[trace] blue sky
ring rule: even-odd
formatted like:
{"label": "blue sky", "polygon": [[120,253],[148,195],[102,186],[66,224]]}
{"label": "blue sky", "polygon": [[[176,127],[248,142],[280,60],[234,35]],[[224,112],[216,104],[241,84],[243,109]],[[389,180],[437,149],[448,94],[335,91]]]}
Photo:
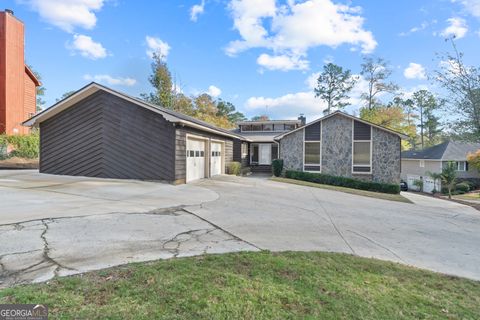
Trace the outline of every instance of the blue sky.
{"label": "blue sky", "polygon": [[[239,110],[250,116],[267,113],[272,118],[294,118],[303,112],[311,119],[322,114],[324,104],[313,96],[312,81],[327,60],[359,73],[363,54],[371,54],[387,59],[394,70],[392,80],[401,85],[406,94],[420,88],[438,89],[424,77],[440,63],[435,58],[435,53],[451,49],[444,37],[455,35],[458,48],[464,52],[468,63],[477,64],[480,53],[480,0],[381,1],[289,0],[284,1],[256,0],[131,1],[127,0],[2,0],[2,7],[13,9],[26,26],[26,60],[42,75],[48,107],[65,92],[78,89],[93,80],[135,96],[151,90],[148,80],[151,60],[149,55],[153,50],[162,52],[181,90],[188,95],[208,92],[214,96],[233,102]],[[358,97],[364,84],[361,80],[353,92],[349,112],[355,113],[361,105]]]}

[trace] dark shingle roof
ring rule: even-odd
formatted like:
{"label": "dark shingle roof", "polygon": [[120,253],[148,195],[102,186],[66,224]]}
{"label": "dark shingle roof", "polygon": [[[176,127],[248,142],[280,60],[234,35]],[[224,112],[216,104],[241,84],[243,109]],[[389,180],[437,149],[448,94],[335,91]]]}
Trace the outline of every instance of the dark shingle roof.
{"label": "dark shingle roof", "polygon": [[465,160],[468,153],[476,151],[480,149],[480,143],[457,142],[453,141],[448,141],[441,144],[422,150],[411,150],[402,152],[402,159],[424,159],[443,160],[447,161],[452,160]]}

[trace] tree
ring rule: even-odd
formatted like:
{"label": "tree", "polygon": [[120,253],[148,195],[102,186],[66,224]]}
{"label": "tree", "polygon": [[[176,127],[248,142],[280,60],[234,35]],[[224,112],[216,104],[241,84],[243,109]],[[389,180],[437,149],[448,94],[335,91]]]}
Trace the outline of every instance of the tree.
{"label": "tree", "polygon": [[172,77],[167,65],[162,56],[155,53],[153,56],[153,61],[151,65],[152,73],[149,78],[149,81],[153,87],[155,91],[149,94],[142,94],[141,97],[145,100],[151,103],[156,104],[169,109],[173,109],[174,104],[173,97],[174,99]]}
{"label": "tree", "polygon": [[[42,110],[46,102],[42,99],[44,97],[46,89],[42,84],[41,86],[37,87],[36,88],[36,111],[38,112]],[[41,75],[41,74],[34,70],[32,66],[30,65],[28,66],[40,83],[42,78]]]}
{"label": "tree", "polygon": [[437,193],[440,190],[436,190],[437,182],[438,180],[439,182],[442,178],[442,174],[441,173],[437,173],[428,171],[426,173],[429,177],[433,179],[434,183],[434,189],[432,191],[433,194]]}
{"label": "tree", "polygon": [[386,92],[390,93],[394,93],[398,90],[398,86],[391,82],[386,81],[392,75],[392,70],[388,66],[386,61],[382,58],[364,57],[361,66],[361,71],[360,73],[367,82],[368,84],[368,91],[362,94],[361,97],[366,101],[366,107],[370,110],[374,108],[378,102],[377,97],[380,93]]}
{"label": "tree", "polygon": [[404,98],[401,96],[396,96],[390,104],[390,106],[398,106],[402,108],[404,113],[406,117],[406,124],[409,129],[408,132],[410,132],[408,142],[410,146],[414,149],[416,149],[417,141],[416,123],[418,116],[416,113],[416,107],[412,99],[408,98]]}
{"label": "tree", "polygon": [[435,139],[441,132],[441,128],[439,128],[439,118],[435,115],[435,111],[439,109],[442,104],[432,93],[427,90],[419,90],[414,93],[412,99],[418,113],[420,122],[418,126],[420,129],[420,134],[421,146],[422,150],[425,146],[424,139],[426,133],[430,146],[436,143]]}
{"label": "tree", "polygon": [[220,116],[218,114],[218,110],[215,102],[210,95],[206,94],[202,94],[194,99],[195,109],[195,113],[194,117],[198,119],[215,125],[224,128],[232,128],[234,125],[228,119],[226,115]]}
{"label": "tree", "polygon": [[216,106],[217,108],[217,116],[222,117],[227,117],[228,120],[233,124],[237,123],[235,122],[246,120],[246,118],[243,113],[236,111],[236,109],[234,105],[230,102],[219,99]]}
{"label": "tree", "polygon": [[[360,109],[360,118],[373,123],[407,135],[411,137],[416,135],[416,131],[415,126],[409,125],[406,118],[406,114],[400,106],[378,106],[373,109],[368,109],[367,107]],[[402,140],[402,149],[407,149],[411,146],[408,141]]]}
{"label": "tree", "polygon": [[340,110],[344,108],[349,104],[347,100],[348,98],[348,94],[355,85],[356,79],[352,77],[350,70],[343,70],[342,67],[332,63],[329,63],[323,66],[323,71],[319,76],[317,80],[317,86],[314,90],[315,92],[315,96],[319,98],[327,103],[327,109],[323,112],[326,114],[330,114],[332,109]]}
{"label": "tree", "polygon": [[463,62],[464,54],[458,51],[453,38],[450,39],[453,49],[453,53],[447,53],[439,55],[440,65],[439,69],[434,72],[434,79],[448,91],[448,108],[451,114],[458,116],[452,120],[452,128],[459,133],[459,138],[466,140],[476,140],[480,139],[480,69],[473,66],[468,66]]}
{"label": "tree", "polygon": [[259,116],[255,116],[251,118],[251,121],[269,121],[270,119],[268,115],[257,115]]}
{"label": "tree", "polygon": [[451,161],[445,164],[442,170],[441,176],[441,180],[445,187],[447,187],[449,200],[450,199],[451,199],[452,194],[452,190],[454,189],[456,182],[456,173],[457,167],[455,162]]}
{"label": "tree", "polygon": [[76,91],[71,90],[73,91],[68,91],[64,93],[61,97],[56,99],[56,102],[60,101],[69,97],[75,93]]}

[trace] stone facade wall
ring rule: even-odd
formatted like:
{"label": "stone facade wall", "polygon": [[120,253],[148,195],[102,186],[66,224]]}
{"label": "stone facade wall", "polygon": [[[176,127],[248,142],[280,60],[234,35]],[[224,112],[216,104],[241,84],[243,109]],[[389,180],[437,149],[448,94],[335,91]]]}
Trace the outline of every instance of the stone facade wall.
{"label": "stone facade wall", "polygon": [[400,183],[401,159],[400,153],[401,143],[401,139],[396,135],[374,127],[372,129],[372,142],[373,146],[372,159],[372,180],[376,182],[391,183]]}
{"label": "stone facade wall", "polygon": [[338,176],[351,177],[352,165],[352,120],[346,117],[338,115],[326,119],[322,121],[322,173]]}
{"label": "stone facade wall", "polygon": [[304,130],[298,130],[298,131],[288,135],[281,139],[280,144],[280,159],[283,159],[284,163],[284,168],[288,170],[292,170],[303,171],[303,146]]}

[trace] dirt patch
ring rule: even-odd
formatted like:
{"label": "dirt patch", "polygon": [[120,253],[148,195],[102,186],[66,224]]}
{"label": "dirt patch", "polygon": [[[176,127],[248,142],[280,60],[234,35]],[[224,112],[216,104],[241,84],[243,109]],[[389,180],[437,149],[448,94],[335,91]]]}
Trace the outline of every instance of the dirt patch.
{"label": "dirt patch", "polygon": [[39,167],[39,160],[37,159],[29,159],[14,157],[3,160],[0,160],[0,169],[38,169]]}

